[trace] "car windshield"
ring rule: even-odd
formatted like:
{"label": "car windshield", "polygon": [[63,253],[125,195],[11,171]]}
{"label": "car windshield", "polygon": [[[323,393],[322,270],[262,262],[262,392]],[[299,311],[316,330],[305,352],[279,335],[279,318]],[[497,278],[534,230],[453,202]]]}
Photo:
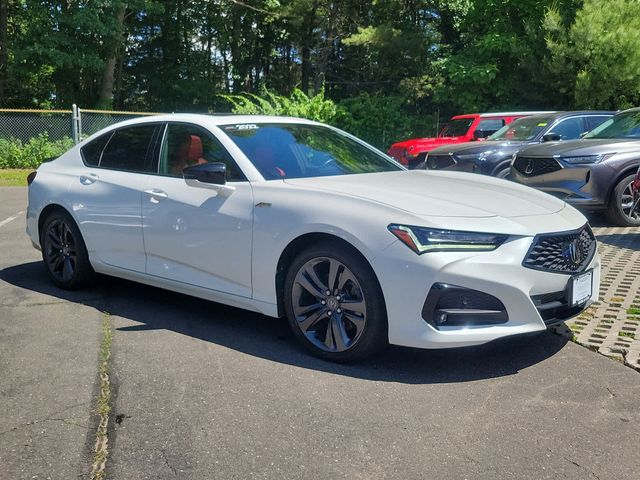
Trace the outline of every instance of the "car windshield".
{"label": "car windshield", "polygon": [[252,124],[238,124],[224,125],[220,127],[249,159],[265,179],[297,178],[383,172],[404,170],[403,168],[381,153],[333,129],[318,125],[280,123],[260,123]]}
{"label": "car windshield", "polygon": [[439,137],[449,137],[462,136],[466,134],[474,120],[473,118],[463,118],[459,119],[453,119],[444,127],[440,133]]}
{"label": "car windshield", "polygon": [[506,141],[529,141],[535,139],[543,129],[544,129],[553,121],[553,117],[532,116],[518,119],[507,125],[506,125],[490,136],[489,136],[487,140]]}
{"label": "car windshield", "polygon": [[585,138],[599,139],[634,138],[640,138],[640,111],[635,110],[633,111],[623,112],[609,119],[583,137]]}

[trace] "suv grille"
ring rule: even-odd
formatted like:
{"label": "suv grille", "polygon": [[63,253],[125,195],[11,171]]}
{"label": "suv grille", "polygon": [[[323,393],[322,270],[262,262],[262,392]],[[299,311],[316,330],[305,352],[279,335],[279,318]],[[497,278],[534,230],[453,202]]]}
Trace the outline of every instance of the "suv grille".
{"label": "suv grille", "polygon": [[456,164],[455,160],[450,155],[434,155],[428,154],[426,161],[426,169],[437,169],[435,170],[444,169]]}
{"label": "suv grille", "polygon": [[596,250],[596,240],[588,224],[576,231],[537,235],[523,262],[523,266],[534,269],[553,272],[572,273],[584,270],[593,257]]}
{"label": "suv grille", "polygon": [[553,158],[548,157],[538,158],[523,157],[517,156],[513,165],[516,170],[523,175],[528,176],[535,176],[549,173],[562,169],[561,165]]}

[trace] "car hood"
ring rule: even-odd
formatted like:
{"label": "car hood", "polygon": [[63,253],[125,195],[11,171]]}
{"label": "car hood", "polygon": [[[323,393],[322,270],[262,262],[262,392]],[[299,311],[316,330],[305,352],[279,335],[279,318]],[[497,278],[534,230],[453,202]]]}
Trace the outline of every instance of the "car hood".
{"label": "car hood", "polygon": [[457,172],[412,170],[408,171],[294,179],[287,179],[284,183],[306,188],[333,192],[382,204],[416,215],[426,217],[459,217],[478,218],[497,217],[510,218],[545,215],[556,213],[565,207],[565,203],[559,199],[513,182],[467,173]]}
{"label": "car hood", "polygon": [[555,142],[549,142],[530,147],[520,152],[523,156],[528,155],[537,157],[562,156],[582,156],[595,155],[609,153],[623,153],[640,151],[640,141],[631,139],[582,139],[578,140]]}
{"label": "car hood", "polygon": [[520,141],[485,141],[468,142],[441,147],[433,150],[429,154],[442,154],[465,155],[480,154],[484,152],[492,152],[490,153],[503,152],[506,154],[515,152],[524,146],[530,144],[530,142]]}

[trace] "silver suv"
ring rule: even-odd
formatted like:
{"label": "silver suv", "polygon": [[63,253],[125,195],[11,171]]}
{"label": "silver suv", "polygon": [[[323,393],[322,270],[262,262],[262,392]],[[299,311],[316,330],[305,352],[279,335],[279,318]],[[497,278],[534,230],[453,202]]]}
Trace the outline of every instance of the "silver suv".
{"label": "silver suv", "polygon": [[579,140],[559,142],[550,142],[526,148],[514,154],[511,166],[511,177],[519,182],[557,196],[572,205],[590,211],[605,210],[609,218],[618,225],[631,226],[640,226],[640,216],[633,197],[633,180],[640,164],[640,107],[621,112],[599,126]]}

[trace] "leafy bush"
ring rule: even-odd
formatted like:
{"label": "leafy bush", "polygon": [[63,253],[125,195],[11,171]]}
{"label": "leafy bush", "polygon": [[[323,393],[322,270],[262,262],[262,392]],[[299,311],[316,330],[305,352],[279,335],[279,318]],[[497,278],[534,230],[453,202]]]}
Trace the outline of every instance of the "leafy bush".
{"label": "leafy bush", "polygon": [[372,95],[365,93],[343,100],[338,104],[324,97],[324,89],[311,98],[296,88],[289,97],[278,95],[266,89],[261,95],[252,94],[226,95],[219,96],[232,105],[232,112],[238,114],[250,114],[281,115],[305,118],[336,126],[354,135],[383,150],[387,150],[391,143],[417,136],[427,136],[435,133],[436,120],[433,115],[417,115],[408,113],[406,96]]}
{"label": "leafy bush", "polygon": [[261,95],[247,93],[235,95],[219,95],[232,105],[232,112],[238,114],[253,114],[276,115],[299,117],[326,123],[332,123],[337,111],[334,101],[324,98],[324,89],[314,96],[310,97],[298,89],[294,89],[290,97],[282,96],[265,89]]}
{"label": "leafy bush", "polygon": [[25,143],[18,139],[0,139],[0,168],[36,168],[44,161],[50,158],[58,156],[65,152],[73,146],[73,140],[67,137],[57,141],[50,141],[47,133],[43,133]]}
{"label": "leafy bush", "polygon": [[424,137],[435,133],[435,118],[430,115],[419,116],[410,114],[406,99],[402,96],[376,95],[363,93],[355,97],[345,99],[338,105],[339,111],[334,123],[338,127],[352,134],[385,151],[395,142],[418,136]]}

